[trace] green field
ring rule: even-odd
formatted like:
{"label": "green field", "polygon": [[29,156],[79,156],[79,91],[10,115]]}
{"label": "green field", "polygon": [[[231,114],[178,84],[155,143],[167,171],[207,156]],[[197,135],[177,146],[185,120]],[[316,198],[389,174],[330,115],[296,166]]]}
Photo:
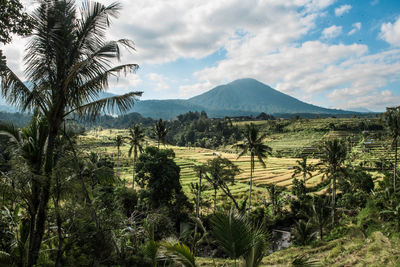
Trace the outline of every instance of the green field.
{"label": "green field", "polygon": [[[338,128],[342,125],[359,125],[359,119],[309,119],[289,123],[283,128],[285,132],[281,133],[269,134],[264,141],[273,148],[273,155],[266,160],[266,169],[261,164],[256,163],[253,179],[254,183],[254,193],[253,197],[255,205],[263,203],[267,196],[265,185],[270,183],[291,188],[293,168],[299,158],[289,156],[298,154],[306,148],[311,149],[308,156],[312,156],[316,148],[323,140],[337,137],[344,138],[350,137],[353,143],[352,151],[356,154],[356,161],[360,162],[371,155],[377,155],[382,148],[381,142],[376,143],[373,152],[363,153],[363,140],[369,137],[353,131],[333,130],[325,130],[330,125]],[[238,152],[233,146],[222,147],[217,150],[193,147],[181,147],[168,145],[164,147],[173,149],[176,155],[175,161],[181,167],[181,183],[186,194],[190,195],[190,184],[199,181],[192,167],[214,158],[218,155],[231,160],[240,168],[241,172],[236,178],[235,184],[230,186],[233,195],[240,200],[247,196],[249,188],[250,164],[250,156],[244,156],[238,159]],[[118,161],[117,152],[114,140],[117,135],[127,136],[127,130],[108,129],[91,131],[78,138],[82,149],[89,148],[97,153],[102,157],[110,157],[115,163],[115,172],[130,185],[132,182],[132,158],[128,157],[129,146],[125,143],[121,148],[121,155]],[[321,182],[322,174],[315,171],[312,177],[307,179],[307,186],[314,186]],[[257,121],[263,132],[268,132],[268,122],[262,121]],[[228,200],[221,192],[217,192],[218,204]],[[211,188],[203,193],[210,200],[213,192]],[[146,138],[146,145],[156,145],[154,141]],[[309,158],[309,163],[314,164],[318,162],[317,158]],[[236,125],[244,125],[246,122],[237,122]]]}

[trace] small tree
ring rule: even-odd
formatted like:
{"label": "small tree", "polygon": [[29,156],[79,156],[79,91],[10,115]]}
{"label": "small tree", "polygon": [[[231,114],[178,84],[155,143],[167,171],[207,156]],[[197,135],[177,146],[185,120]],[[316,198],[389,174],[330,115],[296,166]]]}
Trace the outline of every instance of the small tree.
{"label": "small tree", "polygon": [[[147,188],[149,195],[150,206],[155,209],[161,206],[165,206],[169,207],[174,204],[178,204],[176,202],[177,198],[182,198],[182,203],[184,204],[188,203],[187,199],[182,190],[182,187],[180,183],[180,168],[174,161],[175,154],[172,149],[160,150],[155,147],[146,147],[143,153],[139,157],[136,163],[136,180],[143,188],[147,183]],[[183,210],[186,207],[182,206]]]}
{"label": "small tree", "polygon": [[132,178],[132,188],[134,188],[135,176],[135,163],[137,159],[138,155],[138,152],[143,152],[143,144],[145,136],[143,130],[139,124],[135,124],[132,129],[131,127],[129,130],[129,136],[125,138],[128,139],[129,145],[130,143],[130,148],[128,154],[129,158],[132,154],[132,150],[133,152],[133,165],[132,169],[133,173]]}
{"label": "small tree", "polygon": [[166,126],[166,122],[164,121],[160,118],[156,123],[154,127],[154,133],[157,139],[157,144],[159,149],[160,143],[161,143],[165,145],[166,141],[166,136],[168,132],[168,130]]}
{"label": "small tree", "polygon": [[220,188],[224,193],[224,194],[230,198],[237,209],[239,210],[240,208],[236,200],[231,193],[227,182],[233,182],[236,175],[240,172],[239,168],[228,159],[220,157],[218,157],[208,161],[206,167],[207,172],[206,177],[207,179],[213,187],[214,191],[214,212],[216,208],[216,199],[217,189]]}
{"label": "small tree", "polygon": [[123,138],[121,135],[117,135],[117,137],[115,139],[115,144],[117,148],[117,157],[118,167],[120,167],[120,157],[121,153],[120,149],[123,144],[124,143]]}
{"label": "small tree", "polygon": [[273,209],[272,211],[274,216],[281,212],[282,203],[281,200],[281,196],[284,190],[284,187],[281,187],[274,184],[268,184],[267,187],[267,189],[270,201],[272,205]]}
{"label": "small tree", "polygon": [[325,227],[329,225],[329,215],[330,211],[329,202],[328,198],[323,197],[319,196],[314,196],[312,200],[312,207],[311,220],[312,222],[318,229],[321,241],[323,238],[323,231]]}
{"label": "small tree", "polygon": [[294,243],[297,245],[303,246],[308,245],[313,241],[316,239],[316,233],[312,224],[310,221],[298,220],[300,221],[296,222],[295,226],[292,230],[292,233],[294,237]]}
{"label": "small tree", "polygon": [[307,176],[310,177],[312,177],[312,173],[313,169],[314,169],[312,165],[307,164],[307,157],[303,156],[301,160],[297,160],[296,162],[297,164],[298,165],[294,166],[294,172],[292,176],[294,178],[296,175],[301,174],[303,177],[304,184],[306,184],[306,180]]}
{"label": "small tree", "polygon": [[383,119],[386,124],[389,133],[392,139],[392,147],[394,148],[395,154],[395,159],[393,173],[393,187],[395,191],[396,189],[396,173],[398,153],[397,149],[398,147],[398,139],[400,135],[400,106],[397,107],[387,108],[386,107],[386,111],[383,115]]}
{"label": "small tree", "polygon": [[321,159],[322,168],[326,176],[332,180],[332,220],[334,223],[335,219],[336,197],[336,182],[339,177],[340,173],[343,173],[344,169],[343,164],[346,158],[347,153],[346,146],[344,142],[338,139],[329,140],[324,143],[321,149],[322,154]]}

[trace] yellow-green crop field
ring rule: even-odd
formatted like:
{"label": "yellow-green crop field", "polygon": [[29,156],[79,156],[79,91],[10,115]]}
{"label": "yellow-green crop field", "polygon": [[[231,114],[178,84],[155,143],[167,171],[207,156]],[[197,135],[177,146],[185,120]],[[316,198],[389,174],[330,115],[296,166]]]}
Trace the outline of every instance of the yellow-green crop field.
{"label": "yellow-green crop field", "polygon": [[[292,151],[300,150],[306,147],[314,147],[329,138],[354,136],[355,133],[343,131],[322,131],[317,129],[333,123],[342,124],[359,123],[358,119],[315,119],[311,120],[304,120],[290,124],[290,131],[268,135],[264,141],[273,148],[273,155],[267,159],[265,169],[261,164],[256,163],[253,179],[254,183],[253,203],[257,206],[262,204],[267,197],[266,184],[274,184],[290,188],[292,183],[293,167],[299,159],[278,154],[282,151]],[[245,156],[238,158],[238,151],[232,146],[223,147],[217,150],[194,147],[181,147],[168,145],[162,148],[173,149],[176,156],[175,160],[181,169],[181,183],[186,194],[191,198],[190,184],[199,181],[192,167],[219,156],[227,158],[233,162],[240,168],[241,172],[236,178],[235,182],[229,189],[238,200],[244,199],[248,194],[249,188],[250,166],[250,156]],[[132,183],[132,158],[128,157],[129,145],[125,143],[121,148],[121,156],[117,157],[117,148],[114,141],[117,135],[128,136],[128,130],[107,129],[105,130],[93,130],[79,137],[79,143],[83,152],[90,151],[97,153],[101,158],[106,156],[114,160],[116,172],[128,185]],[[321,182],[323,175],[315,170],[312,177],[307,179],[306,186],[314,186]],[[352,151],[358,153],[356,161],[360,161],[368,157],[368,153],[363,153],[361,146],[356,144]],[[217,193],[217,203],[230,202],[221,191]],[[204,192],[205,199],[212,199],[213,191],[211,187]],[[267,122],[258,122],[261,130],[267,132]],[[156,145],[154,140],[146,139],[145,145]],[[308,163],[313,164],[318,163],[317,159],[309,158]],[[238,122],[234,124],[241,126],[248,122]],[[369,153],[375,157],[375,152]],[[362,143],[360,137],[357,142]],[[321,193],[327,190],[322,188]],[[362,133],[356,133],[359,137]]]}
{"label": "yellow-green crop field", "polygon": [[[181,169],[181,183],[185,192],[190,196],[190,184],[199,181],[194,172],[193,166],[203,163],[218,156],[230,159],[240,168],[241,172],[236,178],[235,184],[230,186],[232,193],[239,199],[243,199],[247,196],[249,188],[250,164],[250,156],[244,156],[239,159],[237,151],[230,147],[226,147],[219,150],[213,150],[201,148],[171,146],[168,145],[164,148],[169,148],[174,150],[176,156],[175,160]],[[116,173],[130,185],[132,181],[132,158],[128,157],[129,144],[124,144],[121,148],[121,155],[118,160],[117,153],[117,149],[114,140],[117,135],[127,136],[127,130],[110,129],[98,131],[91,131],[84,135],[79,137],[79,143],[83,152],[90,151],[97,153],[101,157],[106,156],[112,158],[116,166]],[[293,166],[296,165],[296,158],[283,158],[269,157],[266,161],[266,169],[260,164],[256,162],[255,171],[253,175],[254,187],[253,195],[254,203],[262,203],[267,197],[266,189],[262,186],[271,183],[281,186],[290,187],[292,182]],[[320,182],[322,178],[321,174],[315,172],[313,177],[307,179],[307,186],[313,186]],[[221,191],[217,193],[218,203],[228,201]],[[214,191],[210,189],[204,192],[205,197],[210,199]],[[281,146],[286,142],[292,145],[296,143],[291,140],[286,140],[277,144]],[[156,145],[153,140],[146,139],[147,145]],[[310,159],[308,163],[317,163],[316,159]],[[299,141],[298,146],[304,145]],[[274,146],[272,141],[270,146]]]}

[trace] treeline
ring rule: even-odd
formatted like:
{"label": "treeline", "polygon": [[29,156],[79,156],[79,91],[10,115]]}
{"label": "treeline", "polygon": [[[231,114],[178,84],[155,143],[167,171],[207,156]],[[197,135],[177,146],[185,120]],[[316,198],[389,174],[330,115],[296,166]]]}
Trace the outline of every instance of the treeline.
{"label": "treeline", "polygon": [[241,139],[241,134],[238,127],[234,126],[229,118],[223,119],[212,119],[208,118],[206,113],[203,110],[201,113],[197,112],[190,112],[178,116],[177,120],[171,121],[167,123],[168,130],[167,141],[174,145],[183,146],[191,146],[207,148],[215,148],[224,145],[237,143],[236,142]]}

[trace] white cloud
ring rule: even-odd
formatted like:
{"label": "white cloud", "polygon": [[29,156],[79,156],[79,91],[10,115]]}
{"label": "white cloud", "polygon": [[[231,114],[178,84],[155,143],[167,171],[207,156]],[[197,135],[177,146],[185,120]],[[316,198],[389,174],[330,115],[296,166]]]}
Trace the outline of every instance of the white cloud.
{"label": "white cloud", "polygon": [[[373,108],[380,108],[388,104],[390,98],[397,100],[397,96],[388,93],[387,85],[399,80],[400,66],[400,50],[395,49],[370,55],[366,45],[354,44],[346,45],[342,44],[330,45],[328,39],[334,38],[342,34],[342,27],[334,25],[323,30],[321,40],[302,42],[308,34],[321,30],[316,27],[320,19],[327,14],[326,8],[334,4],[336,0],[295,0],[291,1],[273,0],[223,0],[217,1],[191,0],[141,0],[135,1],[121,0],[123,7],[119,18],[113,20],[113,26],[109,37],[113,39],[129,38],[136,42],[137,52],[130,54],[124,54],[123,61],[143,64],[157,64],[174,61],[180,58],[203,58],[221,49],[226,53],[226,57],[213,65],[196,72],[193,77],[193,85],[186,81],[184,85],[178,86],[177,94],[181,97],[189,97],[203,92],[215,86],[240,78],[248,77],[255,78],[281,91],[312,102],[315,95],[328,94],[327,103],[340,107],[369,105]],[[170,84],[176,84],[160,73],[151,73],[142,77],[134,74],[111,81],[110,86],[112,93],[124,93],[132,89],[141,91],[140,85],[153,85],[156,92],[171,92]],[[18,73],[22,73],[23,67],[22,61],[24,41],[17,40],[5,49],[9,63]],[[395,22],[382,24],[380,37],[393,45],[400,45],[400,19]],[[334,10],[336,15],[343,15],[351,9],[344,5]],[[361,22],[356,22],[348,34],[353,34],[361,29]],[[379,97],[380,104],[373,104],[372,96]],[[107,5],[115,0],[103,0]]]}
{"label": "white cloud", "polygon": [[355,22],[357,23],[353,23],[352,26],[353,28],[352,29],[348,34],[348,35],[352,35],[360,30],[362,26],[361,22]]}
{"label": "white cloud", "polygon": [[370,4],[373,6],[379,4],[379,0],[373,0],[373,2],[372,0]]}
{"label": "white cloud", "polygon": [[[229,50],[230,58],[221,61],[216,67],[204,69],[194,74],[199,81],[192,86],[186,85],[180,89],[190,96],[203,92],[215,86],[229,82],[238,78],[248,77],[257,79],[283,92],[310,102],[312,97],[326,91],[330,95],[325,101],[332,106],[344,108],[349,107],[356,107],[356,101],[369,100],[364,96],[375,95],[391,83],[400,81],[400,49],[383,52],[377,54],[369,55],[367,46],[358,44],[346,45],[342,44],[330,45],[317,41],[310,41],[296,47],[290,46],[283,47],[275,53],[262,54],[256,51],[257,56],[253,55],[253,47],[243,44],[246,49],[238,49],[236,54]],[[375,105],[371,105],[371,108],[382,109],[390,103],[387,97]],[[371,102],[366,102],[365,107]]]}
{"label": "white cloud", "polygon": [[[265,1],[253,0],[246,1],[238,0],[228,0],[214,1],[194,0],[190,1],[182,0],[142,0],[136,1],[122,0],[123,9],[118,20],[114,20],[112,31],[113,39],[127,37],[133,39],[137,46],[137,52],[129,59],[141,63],[161,63],[174,61],[179,58],[202,58],[211,54],[242,39],[238,32],[244,33],[246,37],[259,36],[258,41],[262,43],[266,51],[273,50],[306,34],[310,29],[315,27],[315,22],[323,9],[335,2],[334,0],[301,0],[291,1],[269,0]],[[113,0],[104,0],[108,4]]]}
{"label": "white cloud", "polygon": [[386,90],[379,92],[374,92],[369,94],[365,94],[361,96],[350,98],[345,104],[339,107],[346,109],[347,108],[366,108],[370,110],[377,111],[383,111],[386,107],[397,106],[400,102],[400,96],[394,95],[392,91]]}
{"label": "white cloud", "polygon": [[400,16],[393,24],[390,22],[382,24],[381,27],[380,38],[384,40],[390,44],[394,46],[400,46]]}
{"label": "white cloud", "polygon": [[338,16],[342,16],[344,14],[348,13],[352,7],[351,5],[343,5],[337,8],[335,8],[335,15]]}
{"label": "white cloud", "polygon": [[187,85],[183,85],[179,87],[179,96],[182,98],[187,98],[196,95],[200,94],[211,89],[214,86],[209,81],[205,81],[205,82],[196,83],[196,84]]}
{"label": "white cloud", "polygon": [[153,89],[156,91],[161,91],[166,90],[170,88],[170,86],[167,81],[167,78],[162,75],[155,73],[149,73],[146,77],[151,81],[155,83],[156,85],[157,86]]}
{"label": "white cloud", "polygon": [[326,39],[330,39],[338,37],[341,33],[342,31],[342,27],[340,26],[333,25],[329,27],[324,29],[322,32],[322,37]]}
{"label": "white cloud", "polygon": [[143,91],[138,87],[142,82],[142,80],[139,75],[134,73],[130,73],[125,76],[115,77],[111,78],[109,85],[109,91],[116,94],[123,94],[132,91]]}

